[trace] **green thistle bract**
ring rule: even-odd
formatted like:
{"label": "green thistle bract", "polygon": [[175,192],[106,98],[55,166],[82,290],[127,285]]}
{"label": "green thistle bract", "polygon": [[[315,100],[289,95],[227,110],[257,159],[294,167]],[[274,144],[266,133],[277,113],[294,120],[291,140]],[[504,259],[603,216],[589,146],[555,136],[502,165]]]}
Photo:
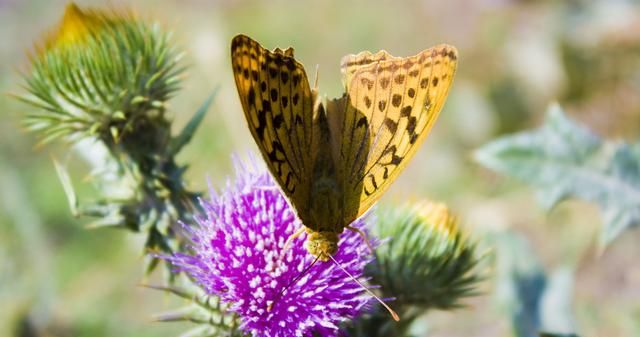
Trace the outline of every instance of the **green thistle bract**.
{"label": "green thistle bract", "polygon": [[161,322],[188,322],[195,323],[195,326],[182,334],[181,336],[200,337],[222,336],[233,337],[240,337],[245,336],[239,328],[240,322],[240,317],[229,310],[229,305],[223,303],[218,296],[208,294],[201,288],[190,281],[185,279],[182,286],[156,286],[146,285],[150,288],[162,291],[168,294],[173,294],[186,300],[186,305],[180,308],[162,313],[155,316],[155,320]]}

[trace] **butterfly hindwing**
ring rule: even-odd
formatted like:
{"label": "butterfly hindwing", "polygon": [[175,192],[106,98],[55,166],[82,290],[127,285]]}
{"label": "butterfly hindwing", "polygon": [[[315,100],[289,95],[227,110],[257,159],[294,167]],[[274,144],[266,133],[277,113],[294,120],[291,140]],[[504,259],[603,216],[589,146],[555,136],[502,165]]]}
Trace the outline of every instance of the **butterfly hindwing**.
{"label": "butterfly hindwing", "polygon": [[454,76],[457,62],[457,52],[453,46],[441,45],[426,50],[412,57],[396,58],[383,51],[373,54],[367,52],[343,57],[342,68],[347,93],[342,99],[329,102],[334,149],[334,156],[344,188],[344,222],[349,223],[369,209],[380,197],[406,165],[430,131],[444,103]]}
{"label": "butterfly hindwing", "polygon": [[232,40],[231,55],[235,81],[249,128],[272,174],[296,208],[305,207],[309,194],[313,162],[308,150],[312,147],[313,109],[315,98],[312,94],[306,74],[302,65],[293,58],[293,49],[270,51],[262,47],[259,43],[244,35],[238,35]]}

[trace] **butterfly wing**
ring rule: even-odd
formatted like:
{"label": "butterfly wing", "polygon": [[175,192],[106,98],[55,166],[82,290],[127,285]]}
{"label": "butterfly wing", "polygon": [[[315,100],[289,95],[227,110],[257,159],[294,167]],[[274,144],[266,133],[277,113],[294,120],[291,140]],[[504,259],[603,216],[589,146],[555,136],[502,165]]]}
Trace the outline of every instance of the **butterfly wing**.
{"label": "butterfly wing", "polygon": [[346,56],[342,61],[342,70],[346,87],[346,94],[342,99],[330,101],[328,107],[335,161],[344,191],[344,223],[348,224],[368,210],[380,197],[406,165],[428,134],[445,102],[457,66],[457,51],[453,46],[439,45],[408,58],[396,58],[383,51],[373,54],[368,52]]}
{"label": "butterfly wing", "polygon": [[293,58],[293,49],[270,51],[262,47],[259,43],[244,35],[238,35],[232,41],[231,56],[235,80],[242,105],[250,130],[272,174],[296,209],[300,211],[308,202],[313,157],[309,153],[312,146],[313,114],[313,107],[316,99],[309,86],[307,76],[302,65]]}

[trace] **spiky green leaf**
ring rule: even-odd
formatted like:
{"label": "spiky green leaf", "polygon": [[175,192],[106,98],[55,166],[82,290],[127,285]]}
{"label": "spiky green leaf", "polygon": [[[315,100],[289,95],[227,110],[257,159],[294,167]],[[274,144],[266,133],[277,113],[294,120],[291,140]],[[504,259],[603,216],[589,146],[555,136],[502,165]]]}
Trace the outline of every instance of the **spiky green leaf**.
{"label": "spiky green leaf", "polygon": [[70,178],[68,172],[64,166],[54,159],[53,162],[59,179],[61,183],[66,196],[68,201],[69,207],[73,215],[76,216],[78,215],[78,201]]}
{"label": "spiky green leaf", "polygon": [[183,129],[178,136],[172,139],[169,148],[169,152],[171,155],[175,155],[192,139],[193,135],[204,118],[208,110],[210,105],[217,94],[219,90],[218,86],[209,97],[205,101],[196,112],[188,123]]}

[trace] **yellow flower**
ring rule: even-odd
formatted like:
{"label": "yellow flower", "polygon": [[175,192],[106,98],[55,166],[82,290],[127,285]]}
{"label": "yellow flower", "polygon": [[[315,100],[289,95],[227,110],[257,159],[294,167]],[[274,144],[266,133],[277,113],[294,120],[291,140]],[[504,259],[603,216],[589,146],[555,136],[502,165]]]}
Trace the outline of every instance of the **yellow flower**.
{"label": "yellow flower", "polygon": [[442,203],[425,200],[414,205],[414,209],[417,215],[423,219],[425,223],[445,236],[450,236],[458,233],[458,218],[449,209],[446,204]]}
{"label": "yellow flower", "polygon": [[133,19],[129,13],[120,13],[113,11],[80,9],[75,3],[69,3],[66,7],[62,20],[54,30],[47,38],[44,43],[45,51],[53,48],[64,47],[81,43],[89,37],[98,33],[105,28],[124,21]]}

